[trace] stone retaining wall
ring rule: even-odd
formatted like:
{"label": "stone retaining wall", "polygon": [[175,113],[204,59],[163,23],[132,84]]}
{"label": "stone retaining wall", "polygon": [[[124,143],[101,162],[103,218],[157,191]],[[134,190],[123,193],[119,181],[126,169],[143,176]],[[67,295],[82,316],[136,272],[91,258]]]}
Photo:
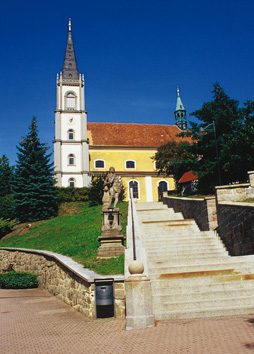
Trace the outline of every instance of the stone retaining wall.
{"label": "stone retaining wall", "polygon": [[57,297],[77,310],[83,313],[88,317],[95,317],[95,305],[94,282],[94,278],[106,279],[107,278],[114,278],[115,284],[115,307],[116,317],[125,317],[125,305],[124,280],[124,276],[102,276],[82,267],[83,266],[75,262],[70,258],[52,252],[32,250],[12,248],[0,248],[0,272],[4,269],[8,268],[9,264],[13,264],[15,271],[23,271],[37,274],[40,285],[46,289]]}
{"label": "stone retaining wall", "polygon": [[217,227],[217,223],[216,204],[215,197],[209,198],[200,199],[168,197],[163,197],[163,203],[168,205],[169,208],[173,208],[175,212],[182,212],[185,219],[194,219],[198,225],[201,231],[213,230]]}
{"label": "stone retaining wall", "polygon": [[218,226],[218,232],[220,236],[227,248],[230,255],[234,256],[247,255],[254,254],[254,205],[249,203],[231,202],[222,202],[217,204]]}
{"label": "stone retaining wall", "polygon": [[248,183],[244,184],[236,184],[224,186],[217,186],[216,189],[216,195],[217,201],[218,203],[223,202],[232,202],[243,201],[248,198],[254,198],[254,188]]}

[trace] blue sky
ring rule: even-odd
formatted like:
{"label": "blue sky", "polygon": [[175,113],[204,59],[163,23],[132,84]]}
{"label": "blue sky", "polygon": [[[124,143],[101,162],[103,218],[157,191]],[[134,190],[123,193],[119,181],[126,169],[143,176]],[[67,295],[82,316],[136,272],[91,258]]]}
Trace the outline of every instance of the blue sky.
{"label": "blue sky", "polygon": [[239,100],[241,105],[246,99],[254,99],[254,73],[253,66],[254,48],[253,44],[254,32],[253,16],[254,2],[250,0],[177,1],[165,0],[103,0],[49,1],[11,0],[7,2],[1,2],[1,56],[0,115],[2,128],[0,134],[0,155],[6,154],[12,165],[16,159],[16,146],[27,133],[33,116],[37,117],[40,139],[51,147],[54,136],[54,116],[56,88],[56,74],[62,70],[68,27],[68,18],[72,18],[72,31],[79,72],[85,75],[86,85],[86,108],[88,112],[88,122],[120,122],[166,124],[174,124],[174,112],[176,101],[176,87],[179,86],[181,98],[188,114],[201,107],[204,101],[210,101],[213,82],[219,82],[229,96]]}

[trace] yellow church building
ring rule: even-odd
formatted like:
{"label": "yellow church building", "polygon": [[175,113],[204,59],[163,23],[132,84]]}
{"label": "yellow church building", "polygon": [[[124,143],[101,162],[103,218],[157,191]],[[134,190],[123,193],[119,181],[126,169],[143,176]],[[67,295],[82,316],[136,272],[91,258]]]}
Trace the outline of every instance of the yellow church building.
{"label": "yellow church building", "polygon": [[139,201],[157,201],[159,192],[175,189],[173,177],[158,176],[156,169],[156,162],[152,160],[159,146],[173,140],[181,141],[176,135],[187,128],[186,123],[186,112],[184,108],[178,91],[176,108],[175,113],[176,125],[139,124],[115,123],[93,123],[87,122],[87,111],[85,110],[84,75],[79,74],[74,49],[72,37],[71,22],[69,22],[68,36],[64,62],[62,72],[57,77],[57,97],[55,117],[54,162],[57,185],[67,187],[67,186],[80,187],[88,186],[92,178],[108,171],[111,166],[115,168],[116,172],[121,178],[122,182],[126,189],[128,201],[129,188],[133,186],[134,198]]}

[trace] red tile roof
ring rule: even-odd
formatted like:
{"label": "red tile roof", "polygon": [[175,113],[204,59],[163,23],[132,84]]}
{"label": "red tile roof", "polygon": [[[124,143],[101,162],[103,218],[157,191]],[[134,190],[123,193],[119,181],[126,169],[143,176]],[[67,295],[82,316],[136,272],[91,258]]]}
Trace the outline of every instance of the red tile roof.
{"label": "red tile roof", "polygon": [[191,172],[193,171],[189,171],[185,173],[184,173],[182,177],[181,178],[178,183],[181,183],[190,182],[190,181],[198,179],[198,176],[195,175]]}
{"label": "red tile roof", "polygon": [[[177,126],[173,125],[140,124],[117,123],[87,123],[88,131],[88,137],[90,141],[90,146],[119,146],[146,147],[157,147],[166,143],[173,140],[179,142],[183,140],[182,138],[176,136],[177,133],[178,135],[181,131]],[[185,138],[186,141],[191,139]]]}

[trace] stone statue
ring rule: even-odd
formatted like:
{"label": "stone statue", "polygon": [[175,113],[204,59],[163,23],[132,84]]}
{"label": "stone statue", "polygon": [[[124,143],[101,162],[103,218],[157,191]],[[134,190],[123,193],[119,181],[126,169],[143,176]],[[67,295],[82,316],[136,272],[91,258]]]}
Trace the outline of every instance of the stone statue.
{"label": "stone statue", "polygon": [[119,196],[119,195],[121,188],[121,183],[119,177],[116,175],[114,167],[110,167],[104,182],[104,187],[103,189],[104,193],[102,201],[103,203],[103,207],[102,209],[104,210],[110,207],[113,201],[114,201],[114,207],[115,209],[118,202]]}

